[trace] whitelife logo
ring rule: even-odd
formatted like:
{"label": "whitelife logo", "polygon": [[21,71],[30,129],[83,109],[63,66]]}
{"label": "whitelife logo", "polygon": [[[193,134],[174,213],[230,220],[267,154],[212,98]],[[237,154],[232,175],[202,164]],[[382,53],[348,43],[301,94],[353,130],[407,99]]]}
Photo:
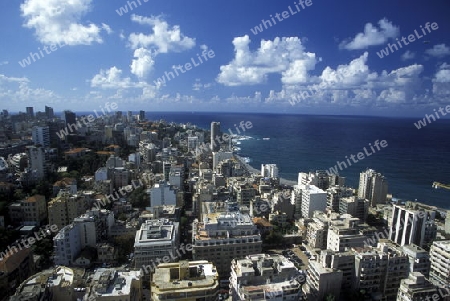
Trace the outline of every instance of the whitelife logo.
{"label": "whitelife logo", "polygon": [[[417,30],[414,30],[414,34],[409,34],[407,40],[408,38],[409,44],[406,40],[406,37],[402,37],[400,40],[396,38],[398,46],[402,49],[402,41],[404,46],[406,46],[415,41],[416,41],[416,38],[419,39],[427,35],[427,34],[424,28],[420,25],[421,30],[424,35],[423,36],[419,34]],[[387,57],[389,54],[395,52],[393,51],[398,51],[398,48],[396,44],[392,44],[388,43],[388,46],[377,53],[377,55],[381,58]],[[435,22],[432,23],[428,22],[425,25],[426,30],[427,28],[428,33],[431,33],[430,26],[432,30],[436,30],[439,28],[437,23]]]}

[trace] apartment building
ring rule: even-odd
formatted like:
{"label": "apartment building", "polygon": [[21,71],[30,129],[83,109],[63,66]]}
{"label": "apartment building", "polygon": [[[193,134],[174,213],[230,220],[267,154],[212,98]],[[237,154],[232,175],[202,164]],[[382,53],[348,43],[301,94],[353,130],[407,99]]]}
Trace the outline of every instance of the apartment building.
{"label": "apartment building", "polygon": [[387,200],[388,187],[388,183],[386,178],[381,174],[372,169],[368,169],[365,171],[360,173],[360,176],[358,192],[358,197],[362,199],[368,199],[370,202],[370,206],[374,207],[378,204],[385,204]]}
{"label": "apartment building", "polygon": [[193,300],[216,301],[219,293],[219,276],[217,270],[213,264],[207,261],[183,261],[173,263],[162,263],[156,268],[153,274],[151,284],[151,297],[153,301],[168,300],[189,301]]}
{"label": "apartment building", "polygon": [[431,269],[430,270],[430,280],[436,285],[440,287],[446,288],[450,288],[450,240],[446,240],[442,241],[434,241],[431,247],[430,252]]}
{"label": "apartment building", "polygon": [[230,292],[232,299],[237,301],[258,300],[272,300],[276,301],[289,300],[295,301],[301,299],[302,293],[301,286],[305,277],[288,259],[281,255],[256,254],[244,256],[246,258],[233,259],[231,263]]}
{"label": "apartment building", "polygon": [[302,189],[301,206],[301,212],[302,216],[306,218],[310,218],[313,216],[313,212],[317,210],[318,211],[325,211],[327,204],[327,196],[326,192],[317,187],[313,185],[307,185]]}
{"label": "apartment building", "polygon": [[57,225],[59,229],[63,228],[64,226],[68,225],[77,217],[84,213],[88,208],[88,204],[87,199],[83,196],[73,195],[62,190],[58,195],[58,196],[52,199],[48,204],[48,213],[49,223]]}

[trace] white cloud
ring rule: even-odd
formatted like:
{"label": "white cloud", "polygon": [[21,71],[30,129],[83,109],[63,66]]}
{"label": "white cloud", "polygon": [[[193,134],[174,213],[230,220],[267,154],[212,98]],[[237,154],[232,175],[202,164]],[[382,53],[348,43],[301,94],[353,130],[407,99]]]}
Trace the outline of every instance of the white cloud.
{"label": "white cloud", "polygon": [[434,47],[425,51],[428,55],[439,58],[446,57],[444,56],[450,55],[450,48],[448,47],[444,44],[437,44],[439,45],[434,45]]}
{"label": "white cloud", "polygon": [[100,70],[100,73],[95,75],[91,80],[91,87],[99,87],[108,89],[129,88],[133,86],[131,79],[127,77],[122,79],[122,70],[118,69],[118,68],[114,66],[107,70]]}
{"label": "white cloud", "polygon": [[0,66],[5,65],[6,65],[10,62],[6,61],[2,61],[1,63],[0,61]]}
{"label": "white cloud", "polygon": [[328,103],[328,104],[351,105],[385,106],[387,103],[392,104],[401,104],[408,103],[416,94],[421,85],[420,75],[423,70],[423,66],[416,64],[394,70],[390,72],[383,71],[379,74],[371,71],[367,63],[368,59],[368,53],[366,52],[361,56],[353,60],[349,63],[345,65],[339,65],[334,69],[328,66],[323,70],[320,76],[309,78],[316,84],[296,85],[284,85],[282,91],[278,93],[274,92],[271,96],[270,101],[284,99],[285,101],[292,100],[299,104],[307,105]]}
{"label": "white cloud", "polygon": [[24,77],[19,78],[15,77],[10,77],[0,74],[0,101],[4,104],[17,103],[21,103],[20,107],[25,104],[28,105],[32,103],[48,104],[49,100],[53,102],[57,102],[62,98],[52,91],[41,88],[31,88],[29,79]]}
{"label": "white cloud", "polygon": [[144,48],[139,48],[134,51],[134,58],[130,66],[131,68],[131,73],[135,74],[137,77],[141,79],[145,77],[153,70],[154,64],[155,62],[153,58],[154,56],[150,51]]}
{"label": "white cloud", "polygon": [[92,23],[84,24],[81,23],[81,18],[91,10],[91,0],[27,0],[20,6],[22,14],[25,20],[24,26],[35,30],[35,35],[40,42],[46,44],[50,44],[83,45],[88,45],[94,43],[101,43],[102,39],[100,35],[102,29],[108,32],[111,30],[107,24],[97,25]]}
{"label": "white cloud", "polygon": [[265,82],[269,74],[281,74],[283,83],[294,83],[305,82],[307,79],[307,72],[313,69],[317,61],[314,53],[306,53],[300,39],[296,37],[290,37],[276,38],[272,41],[262,40],[259,49],[253,52],[249,50],[250,39],[248,35],[234,38],[233,43],[235,50],[235,58],[227,65],[220,66],[221,71],[216,80],[220,83],[227,86],[236,86],[261,84]]}
{"label": "white cloud", "polygon": [[142,47],[156,49],[159,53],[180,52],[193,48],[195,45],[195,39],[185,36],[181,31],[180,26],[176,25],[170,27],[168,23],[159,16],[144,17],[132,14],[131,20],[143,25],[150,25],[152,29],[153,33],[148,35],[141,33],[131,33],[129,37],[130,46],[133,50]]}
{"label": "white cloud", "polygon": [[381,45],[387,42],[391,38],[395,38],[399,36],[399,28],[392,24],[391,22],[384,18],[378,21],[379,29],[371,23],[366,23],[363,33],[359,33],[355,36],[353,40],[346,40],[341,43],[340,46],[341,49],[353,50],[366,49],[370,46]]}
{"label": "white cloud", "polygon": [[445,63],[443,63],[439,68],[439,69],[436,73],[433,79],[433,92],[435,95],[446,96],[450,95],[450,65]]}
{"label": "white cloud", "polygon": [[403,54],[401,56],[401,60],[403,61],[410,60],[415,58],[415,53],[408,50]]}

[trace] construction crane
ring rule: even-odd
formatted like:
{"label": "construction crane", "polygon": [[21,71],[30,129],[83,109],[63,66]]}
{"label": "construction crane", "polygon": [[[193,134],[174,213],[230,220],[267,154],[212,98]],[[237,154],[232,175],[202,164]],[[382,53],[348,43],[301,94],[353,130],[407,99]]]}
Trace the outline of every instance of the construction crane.
{"label": "construction crane", "polygon": [[450,190],[450,185],[448,184],[444,184],[437,182],[433,182],[432,187],[436,189],[437,189],[441,188]]}

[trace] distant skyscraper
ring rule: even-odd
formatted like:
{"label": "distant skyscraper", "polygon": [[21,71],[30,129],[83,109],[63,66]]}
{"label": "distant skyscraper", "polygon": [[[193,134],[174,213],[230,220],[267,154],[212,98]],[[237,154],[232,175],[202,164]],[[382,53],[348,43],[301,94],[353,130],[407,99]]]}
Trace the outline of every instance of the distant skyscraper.
{"label": "distant skyscraper", "polygon": [[387,202],[388,184],[386,178],[379,173],[376,173],[376,170],[369,169],[360,173],[360,177],[358,193],[358,198],[368,199],[370,202],[370,206],[374,207],[378,204],[383,204]]}
{"label": "distant skyscraper", "polygon": [[54,112],[52,107],[49,107],[45,106],[45,113],[47,117],[47,118],[52,119],[54,116]]}
{"label": "distant skyscraper", "polygon": [[43,127],[39,126],[34,126],[32,129],[32,140],[35,145],[41,144],[44,147],[50,147],[50,134],[49,127],[47,126]]}
{"label": "distant skyscraper", "polygon": [[211,141],[212,151],[215,152],[219,151],[220,149],[220,145],[218,141],[219,139],[216,140],[216,137],[220,137],[221,136],[220,129],[220,122],[212,122],[211,125]]}
{"label": "distant skyscraper", "polygon": [[26,107],[26,111],[27,117],[32,118],[34,117],[34,111],[33,107]]}
{"label": "distant skyscraper", "polygon": [[141,122],[145,120],[145,111],[141,110],[140,112],[139,110],[139,121],[141,121]]}
{"label": "distant skyscraper", "polygon": [[77,123],[76,118],[76,114],[71,111],[67,111],[69,110],[65,111],[64,110],[64,115],[65,125],[68,126],[69,124],[72,125]]}

